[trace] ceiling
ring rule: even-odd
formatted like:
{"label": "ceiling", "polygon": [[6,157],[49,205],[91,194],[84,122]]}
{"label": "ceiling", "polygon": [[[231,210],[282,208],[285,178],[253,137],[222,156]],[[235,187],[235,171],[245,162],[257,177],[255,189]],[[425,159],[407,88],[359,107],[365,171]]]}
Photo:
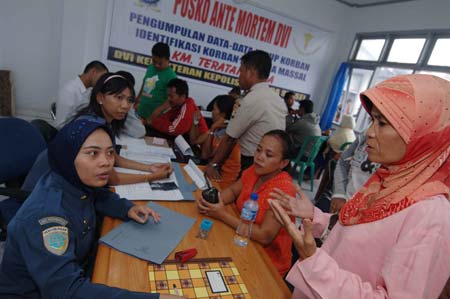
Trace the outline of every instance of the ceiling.
{"label": "ceiling", "polygon": [[418,1],[416,0],[335,0],[337,1],[351,7],[355,7],[357,8],[373,6],[386,5],[403,2]]}

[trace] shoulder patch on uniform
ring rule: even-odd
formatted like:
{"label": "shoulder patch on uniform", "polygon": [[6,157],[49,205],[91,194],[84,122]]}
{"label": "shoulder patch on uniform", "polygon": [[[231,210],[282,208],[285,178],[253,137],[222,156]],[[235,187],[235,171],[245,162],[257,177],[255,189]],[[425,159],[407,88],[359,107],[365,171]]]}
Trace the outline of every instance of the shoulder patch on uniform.
{"label": "shoulder patch on uniform", "polygon": [[51,216],[49,217],[45,217],[38,220],[38,221],[41,226],[44,225],[51,223],[56,223],[62,226],[66,226],[68,222],[68,221],[63,218],[55,216]]}
{"label": "shoulder patch on uniform", "polygon": [[47,229],[42,232],[44,244],[47,250],[53,254],[58,255],[63,255],[66,251],[68,247],[69,243],[68,228],[63,226],[55,226]]}

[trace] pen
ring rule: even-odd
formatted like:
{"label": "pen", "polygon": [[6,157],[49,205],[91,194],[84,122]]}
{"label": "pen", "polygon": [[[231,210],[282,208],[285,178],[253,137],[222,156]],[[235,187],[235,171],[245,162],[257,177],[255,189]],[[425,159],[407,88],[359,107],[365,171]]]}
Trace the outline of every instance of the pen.
{"label": "pen", "polygon": [[175,293],[175,295],[180,296],[179,290],[177,289],[176,284],[173,284],[173,288]]}

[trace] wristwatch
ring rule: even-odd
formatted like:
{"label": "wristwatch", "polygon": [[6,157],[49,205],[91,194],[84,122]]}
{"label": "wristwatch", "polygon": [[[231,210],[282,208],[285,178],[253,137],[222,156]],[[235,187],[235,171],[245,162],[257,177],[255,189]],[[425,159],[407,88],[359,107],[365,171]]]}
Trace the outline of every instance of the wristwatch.
{"label": "wristwatch", "polygon": [[220,165],[217,163],[211,163],[211,165],[210,163],[211,167],[217,170],[220,170]]}

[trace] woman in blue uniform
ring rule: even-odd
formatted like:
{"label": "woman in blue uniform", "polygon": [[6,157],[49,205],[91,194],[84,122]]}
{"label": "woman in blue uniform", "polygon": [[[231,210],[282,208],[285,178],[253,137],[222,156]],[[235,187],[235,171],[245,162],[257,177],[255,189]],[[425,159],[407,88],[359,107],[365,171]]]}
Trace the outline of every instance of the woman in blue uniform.
{"label": "woman in blue uniform", "polygon": [[48,151],[50,170],[40,180],[30,196],[11,221],[8,227],[8,237],[2,264],[0,268],[0,298],[183,298],[178,296],[141,293],[91,283],[85,274],[82,266],[86,261],[95,242],[96,211],[112,217],[144,223],[151,217],[153,221],[159,221],[160,216],[147,206],[139,206],[119,197],[105,188],[114,163],[114,152],[112,140],[112,134],[103,122],[98,122],[93,118],[83,118],[67,124],[58,134],[49,146]]}

